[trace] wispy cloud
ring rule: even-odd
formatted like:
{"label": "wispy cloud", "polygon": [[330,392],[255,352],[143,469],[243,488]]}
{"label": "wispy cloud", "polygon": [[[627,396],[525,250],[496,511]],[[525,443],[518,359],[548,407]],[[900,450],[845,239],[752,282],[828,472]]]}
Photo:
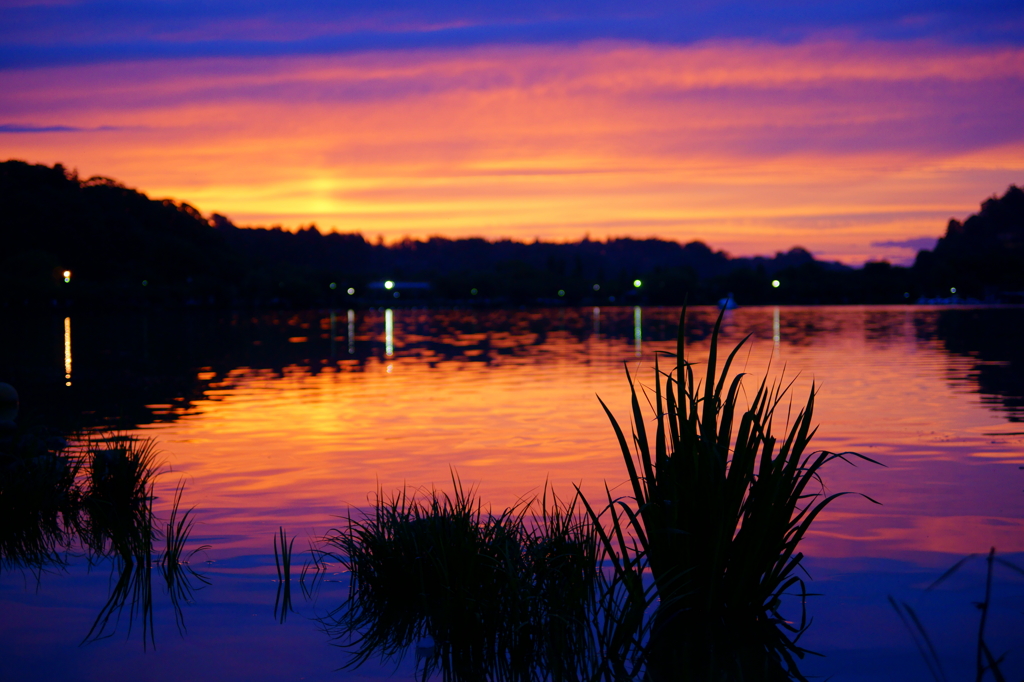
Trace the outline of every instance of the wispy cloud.
{"label": "wispy cloud", "polygon": [[933,250],[939,238],[926,236],[924,237],[918,237],[900,240],[873,241],[870,246],[882,248],[892,248],[909,249],[917,251],[924,250]]}
{"label": "wispy cloud", "polygon": [[19,124],[0,124],[0,134],[5,133],[42,133],[65,132],[83,132],[116,131],[122,130],[125,128],[114,126],[100,126],[87,128],[85,127],[60,125],[41,125]]}

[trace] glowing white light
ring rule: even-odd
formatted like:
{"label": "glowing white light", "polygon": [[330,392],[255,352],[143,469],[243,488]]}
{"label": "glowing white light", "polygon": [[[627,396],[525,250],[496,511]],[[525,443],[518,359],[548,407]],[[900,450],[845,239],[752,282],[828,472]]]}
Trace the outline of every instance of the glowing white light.
{"label": "glowing white light", "polygon": [[781,284],[779,280],[775,279],[774,281],[773,279],[771,284],[773,288],[778,288]]}
{"label": "glowing white light", "polygon": [[385,350],[386,356],[391,357],[393,354],[393,313],[392,309],[386,309],[385,314]]}
{"label": "glowing white light", "polygon": [[355,289],[351,287],[347,289],[348,296],[349,295],[354,295],[355,293]]}
{"label": "glowing white light", "polygon": [[637,279],[633,281],[633,286],[636,288],[640,288],[642,285],[642,281],[638,279]]}
{"label": "glowing white light", "polygon": [[389,280],[390,281],[385,281],[384,285],[387,290],[390,290],[394,288],[395,284],[394,282]]}
{"label": "glowing white light", "polygon": [[956,287],[951,287],[950,289],[950,293],[952,294],[956,294],[957,292]]}
{"label": "glowing white light", "polygon": [[63,272],[63,278],[65,283],[69,283],[70,281],[71,275],[71,271],[70,270],[66,270],[64,271]]}

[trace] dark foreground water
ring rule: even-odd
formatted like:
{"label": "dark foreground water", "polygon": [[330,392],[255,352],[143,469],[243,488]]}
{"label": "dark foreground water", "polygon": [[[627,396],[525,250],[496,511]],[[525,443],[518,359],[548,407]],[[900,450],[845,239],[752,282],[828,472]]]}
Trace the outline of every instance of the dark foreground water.
{"label": "dark foreground water", "polygon": [[[153,641],[144,646],[143,630],[129,605],[110,619],[100,640],[82,643],[116,584],[108,563],[75,557],[41,572],[7,564],[0,575],[0,679],[109,680],[307,680],[411,679],[414,661],[337,671],[346,661],[315,620],[343,602],[348,582],[335,564],[310,600],[296,587],[293,612],[283,624],[273,611],[278,587],[271,539],[280,525],[298,537],[297,550],[339,522],[337,517],[365,504],[376,489],[450,487],[450,468],[497,508],[539,490],[546,481],[567,496],[575,483],[596,497],[604,483],[619,487],[626,478],[620,454],[595,394],[626,420],[628,389],[623,365],[649,378],[655,351],[674,348],[677,309],[587,308],[534,311],[321,311],[250,315],[55,315],[5,320],[0,335],[0,379],[19,387],[23,408],[19,421],[88,429],[114,428],[157,438],[164,472],[156,482],[156,514],[166,517],[175,485],[185,481],[185,506],[196,506],[191,546],[210,544],[190,564],[210,582],[182,605],[183,631],[159,580],[153,581]],[[887,466],[836,464],[824,473],[828,489],[866,492],[883,506],[852,497],[839,500],[819,521],[803,546],[812,578],[811,625],[801,644],[825,655],[805,661],[802,672],[840,681],[930,679],[929,673],[887,597],[911,604],[929,631],[949,680],[973,679],[984,562],[977,558],[933,591],[923,589],[961,557],[996,547],[1000,556],[1024,566],[1024,309],[907,307],[767,308],[731,310],[726,319],[726,344],[753,335],[739,362],[753,383],[768,368],[794,378],[798,401],[817,384],[818,448],[862,452]],[[1024,576],[997,567],[987,637],[1011,680],[1024,677]],[[692,359],[706,358],[715,310],[695,310],[687,327]]]}

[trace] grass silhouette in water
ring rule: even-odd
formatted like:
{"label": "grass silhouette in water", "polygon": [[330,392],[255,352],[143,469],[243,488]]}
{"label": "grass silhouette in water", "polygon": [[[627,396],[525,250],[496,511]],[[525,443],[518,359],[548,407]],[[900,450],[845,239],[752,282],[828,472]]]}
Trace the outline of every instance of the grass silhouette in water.
{"label": "grass silhouette in water", "polygon": [[66,553],[70,550],[81,528],[79,512],[83,495],[76,483],[82,463],[63,438],[35,431],[23,432],[11,429],[9,433],[0,434],[0,562],[0,572],[6,569],[27,567],[38,576],[45,567],[64,567]]}
{"label": "grass silhouette in water", "polygon": [[[291,584],[291,573],[292,553],[295,537],[288,541],[284,528],[280,527],[278,533],[274,538],[273,544],[275,563],[277,574],[277,592],[274,609],[274,616],[283,624],[286,620],[288,612],[292,611]],[[280,553],[278,547],[280,541]]]}
{"label": "grass silhouette in water", "polygon": [[184,483],[180,482],[176,489],[164,536],[165,548],[159,562],[166,586],[175,614],[176,623],[180,634],[184,634],[186,630],[181,603],[192,603],[195,591],[211,584],[205,576],[190,566],[190,560],[196,553],[209,549],[210,545],[202,545],[186,551],[186,546],[194,526],[193,507],[179,514],[181,501],[184,490]]}
{"label": "grass silhouette in water", "polygon": [[[39,580],[44,569],[66,567],[66,557],[84,549],[90,564],[111,560],[112,590],[82,643],[110,637],[127,609],[129,634],[134,623],[141,622],[144,646],[154,643],[152,572],[160,567],[181,634],[185,632],[182,604],[191,602],[194,591],[209,581],[188,565],[190,557],[209,546],[186,549],[193,526],[192,510],[180,511],[184,485],[177,486],[165,531],[161,530],[153,513],[154,483],[160,469],[153,440],[117,435],[73,442],[38,429],[22,431],[7,426],[0,441],[0,571],[11,568],[30,569]],[[155,551],[154,544],[163,537],[163,553]]]}
{"label": "grass silhouette in water", "polygon": [[97,441],[98,447],[89,447],[90,464],[88,488],[85,495],[85,508],[88,518],[87,541],[94,552],[100,555],[113,553],[125,560],[151,554],[153,542],[153,524],[152,513],[153,487],[159,464],[154,440],[115,435]]}
{"label": "grass silhouette in water", "polygon": [[[986,557],[987,565],[984,600],[975,604],[980,612],[976,654],[976,682],[982,682],[990,675],[994,682],[1006,682],[1007,679],[1002,669],[1006,654],[997,657],[991,650],[985,638],[987,621],[992,604],[993,569],[997,563],[1019,574],[1024,575],[1024,569],[996,555],[996,551],[993,546]],[[946,674],[939,655],[925,627],[912,607],[906,602],[899,603],[890,595],[890,602],[910,634],[924,661],[931,675],[936,682],[949,682]],[[971,554],[959,561],[928,587],[926,591],[932,590],[956,573],[966,563],[979,555]]]}
{"label": "grass silhouette in water", "polygon": [[[192,509],[181,512],[180,507],[184,486],[181,482],[175,490],[171,511],[165,530],[161,532],[153,512],[154,488],[159,466],[154,440],[127,436],[112,436],[95,441],[88,449],[90,466],[83,504],[85,511],[84,540],[91,553],[91,561],[98,557],[110,557],[117,579],[106,602],[83,641],[87,643],[111,636],[127,608],[129,634],[135,622],[141,623],[143,644],[155,645],[152,574],[155,567],[160,567],[174,612],[179,634],[186,632],[181,604],[190,602],[195,590],[208,583],[204,576],[188,566],[188,560],[197,552],[206,549],[206,545],[186,552],[186,546],[193,528]],[[158,554],[154,545],[163,535],[164,551]]]}
{"label": "grass silhouette in water", "polygon": [[495,515],[484,511],[478,501],[453,476],[454,494],[434,492],[418,497],[402,492],[388,498],[379,492],[375,508],[362,519],[349,518],[347,526],[333,531],[326,539],[335,556],[351,573],[349,599],[324,622],[327,630],[353,655],[347,667],[356,667],[375,655],[385,660],[400,658],[414,645],[429,639],[433,646],[416,647],[423,660],[419,671],[423,679],[439,672],[443,680],[487,680],[578,679],[580,669],[588,666],[596,569],[596,535],[587,518],[576,513],[575,503],[564,505],[545,488],[537,518],[529,516],[534,506],[525,502]]}
{"label": "grass silhouette in water", "polygon": [[[742,373],[729,378],[734,359],[747,338],[734,347],[719,370],[718,346],[724,311],[716,321],[703,380],[695,379],[695,366],[684,358],[685,308],[680,320],[675,367],[663,374],[656,358],[654,390],[654,436],[651,442],[636,382],[630,376],[633,434],[628,440],[612,412],[602,403],[618,440],[632,487],[632,498],[611,499],[601,512],[587,504],[623,597],[628,600],[609,620],[613,628],[605,656],[625,671],[624,662],[641,657],[650,679],[741,680],[801,678],[795,661],[807,652],[796,644],[807,623],[803,600],[807,591],[798,571],[803,556],[797,548],[817,515],[842,493],[825,495],[820,477],[821,469],[832,460],[872,460],[854,453],[810,452],[815,387],[794,419],[786,413],[787,427],[781,439],[773,435],[778,410],[792,385],[763,379],[746,410],[740,406]],[[784,593],[800,594],[802,612],[798,625],[790,624],[779,612]],[[646,569],[653,578],[653,591],[643,586]],[[656,605],[652,623],[643,616]]]}

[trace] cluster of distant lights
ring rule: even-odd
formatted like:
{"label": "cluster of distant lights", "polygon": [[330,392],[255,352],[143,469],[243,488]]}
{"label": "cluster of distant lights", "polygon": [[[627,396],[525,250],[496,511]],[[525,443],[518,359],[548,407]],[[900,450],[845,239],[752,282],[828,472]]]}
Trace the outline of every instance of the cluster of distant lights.
{"label": "cluster of distant lights", "polygon": [[[70,283],[72,274],[71,270],[63,270],[63,280],[65,284]],[[384,288],[390,291],[394,289],[396,285],[394,281],[389,280],[384,282]],[[642,287],[642,280],[636,278],[633,282],[633,286],[638,289]],[[773,279],[770,284],[774,288],[780,288],[781,282],[777,279]],[[356,290],[352,287],[348,287],[346,293],[351,296],[356,294]],[[338,286],[336,282],[332,282],[328,285],[331,290],[335,290]],[[558,297],[563,297],[567,294],[563,288],[558,291]],[[470,293],[475,297],[479,292],[477,288],[472,288]],[[593,284],[593,291],[598,292],[601,288],[599,284]],[[954,295],[957,293],[956,287],[950,287],[950,293]],[[148,286],[148,280],[142,280],[142,286]],[[400,295],[397,291],[394,294],[396,298]],[[909,292],[903,295],[909,298]]]}
{"label": "cluster of distant lights", "polygon": [[[386,280],[383,285],[386,290],[390,291],[394,290],[396,283],[391,280]],[[642,287],[642,280],[636,278],[633,282],[634,289]],[[352,286],[347,289],[347,295],[355,295],[356,291]],[[479,294],[479,289],[474,287],[470,291],[471,295],[475,296]],[[336,290],[338,286],[336,282],[331,282],[328,287],[332,290]],[[558,296],[563,297],[567,294],[564,289],[559,289]],[[593,289],[596,293],[601,288],[599,284],[594,284]],[[397,299],[399,292],[395,291],[394,294]],[[65,273],[67,277],[71,273]]]}

